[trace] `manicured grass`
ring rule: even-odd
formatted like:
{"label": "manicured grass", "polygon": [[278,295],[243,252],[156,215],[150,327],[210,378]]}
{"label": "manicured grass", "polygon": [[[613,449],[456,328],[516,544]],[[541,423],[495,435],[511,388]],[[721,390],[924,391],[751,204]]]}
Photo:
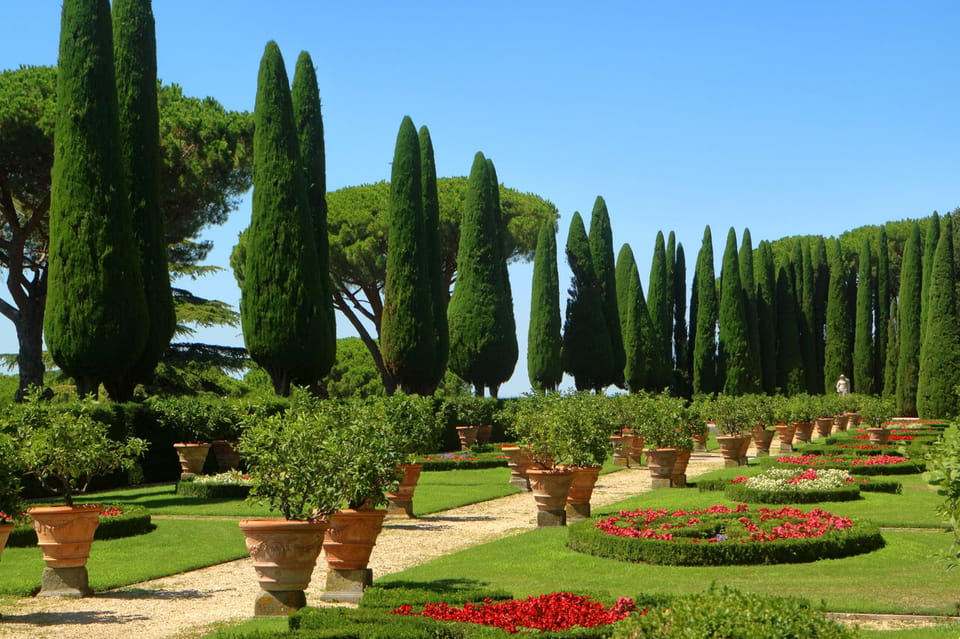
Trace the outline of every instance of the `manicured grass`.
{"label": "manicured grass", "polygon": [[[237,522],[229,520],[177,520],[159,519],[154,522],[157,527],[152,533],[119,539],[94,542],[87,566],[90,586],[97,591],[114,588],[217,564],[248,556]],[[0,594],[30,596],[39,590],[44,563],[39,548],[35,547],[4,549],[0,565]]]}
{"label": "manicured grass", "polygon": [[923,628],[917,628],[885,631],[877,630],[861,630],[862,639],[956,639],[960,634],[960,624],[952,624]]}
{"label": "manicured grass", "polygon": [[491,468],[478,470],[458,470],[427,472],[422,472],[413,498],[414,514],[419,516],[517,493],[519,489],[509,484],[510,472],[508,468]]}

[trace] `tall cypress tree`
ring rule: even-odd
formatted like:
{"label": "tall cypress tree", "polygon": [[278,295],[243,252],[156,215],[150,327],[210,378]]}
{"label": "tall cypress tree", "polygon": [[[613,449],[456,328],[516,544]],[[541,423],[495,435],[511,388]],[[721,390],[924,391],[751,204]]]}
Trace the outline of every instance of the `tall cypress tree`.
{"label": "tall cypress tree", "polygon": [[929,295],[930,287],[929,281],[932,270],[934,256],[939,240],[941,228],[940,216],[935,210],[926,223],[926,232],[924,240],[924,250],[922,256],[922,284],[921,297],[920,336],[921,344],[925,339],[925,333],[928,320],[928,306],[926,302]]}
{"label": "tall cypress tree", "polygon": [[380,330],[381,351],[387,371],[396,378],[401,389],[407,394],[429,394],[436,387],[436,333],[433,325],[434,313],[432,293],[436,284],[430,273],[425,239],[420,150],[418,133],[411,118],[407,115],[402,121],[398,134],[391,174],[387,244],[387,265],[384,292],[384,307]]}
{"label": "tall cypress tree", "polygon": [[871,394],[875,392],[874,377],[875,371],[873,337],[873,298],[872,253],[869,238],[865,236],[861,245],[859,256],[858,283],[857,288],[853,375],[852,382],[854,391],[861,394]]}
{"label": "tall cypress tree", "polygon": [[766,394],[774,394],[777,389],[777,343],[776,284],[773,253],[769,241],[760,241],[757,253],[758,259],[755,265],[757,296],[758,329],[760,338],[761,369],[762,373],[761,388]]}
{"label": "tall cypress tree", "polygon": [[571,219],[566,248],[566,254],[573,276],[566,307],[561,358],[563,370],[574,377],[575,385],[578,390],[588,390],[601,391],[606,385],[606,373],[612,365],[613,355],[601,301],[600,283],[594,271],[589,242],[581,216],[576,211]]}
{"label": "tall cypress tree", "polygon": [[674,231],[670,231],[667,237],[666,246],[666,304],[667,310],[666,333],[666,342],[665,350],[668,360],[668,366],[672,371],[675,367],[675,356],[673,352],[673,342],[675,309],[676,301],[675,297],[676,285],[676,237]]}
{"label": "tall cypress tree", "polygon": [[696,324],[696,334],[692,349],[693,392],[710,394],[720,390],[717,377],[716,330],[719,313],[716,293],[714,263],[711,232],[708,224],[705,229],[701,248],[698,255],[695,278],[697,303]]}
{"label": "tall cypress tree", "polygon": [[[329,274],[329,244],[327,227],[326,178],[324,133],[318,84],[314,67],[310,54],[303,50],[298,57],[291,92],[292,103],[309,210],[309,218],[312,224],[320,290],[318,313],[322,314],[325,327],[322,336],[316,372],[318,379],[327,376],[336,359],[336,321],[332,300],[332,285]],[[304,380],[306,384],[316,380]]]}
{"label": "tall cypress tree", "polygon": [[740,268],[735,230],[730,227],[723,258],[721,274],[721,291],[719,315],[719,349],[718,368],[724,381],[723,390],[726,394],[737,395],[757,391],[757,386],[751,383],[749,331],[746,318],[746,307],[739,272]]}
{"label": "tall cypress tree", "polygon": [[247,252],[244,283],[241,292],[241,320],[244,339],[251,358],[267,370],[277,395],[288,396],[292,382],[309,383],[317,380],[328,326],[321,311],[322,295],[315,241],[293,112],[289,81],[279,47],[272,41],[267,43],[260,65],[255,106],[254,169],[251,225],[247,232]]}
{"label": "tall cypress tree", "polygon": [[[441,258],[440,235],[440,210],[434,150],[429,132],[426,126],[421,126],[418,134],[420,147],[422,191],[424,220],[424,240],[426,251],[427,269],[431,279],[431,299],[433,310],[433,326],[436,337],[432,381],[434,388],[441,382],[446,371],[449,352],[449,334],[447,322],[447,307],[449,299],[449,289]],[[554,263],[556,249],[554,244]]]}
{"label": "tall cypress tree", "polygon": [[174,332],[176,321],[167,263],[167,253],[163,218],[159,208],[160,180],[159,111],[157,99],[157,73],[155,27],[150,0],[115,0],[113,4],[113,37],[119,114],[120,146],[133,233],[137,246],[147,311],[147,334],[143,351],[127,374],[108,383],[107,389],[113,399],[123,401],[131,399],[136,383],[148,380],[169,344]]}
{"label": "tall cypress tree", "polygon": [[811,333],[813,338],[813,343],[816,363],[814,368],[815,376],[812,392],[819,394],[825,392],[824,379],[824,361],[826,312],[829,287],[829,269],[825,241],[823,236],[819,235],[810,239],[810,254],[814,280],[814,321]]}
{"label": "tall cypress tree", "polygon": [[806,388],[805,376],[799,340],[797,338],[800,329],[798,319],[800,313],[795,292],[793,288],[793,279],[786,268],[780,268],[777,278],[777,386],[782,394],[791,395],[805,392]]}
{"label": "tall cypress tree", "polygon": [[929,280],[929,296],[925,298],[929,308],[926,331],[920,350],[920,362],[917,395],[917,410],[919,418],[954,418],[960,410],[956,390],[960,382],[960,326],[957,322],[956,277],[953,250],[953,234],[951,216],[944,216],[940,235],[935,252]]}
{"label": "tall cypress tree", "polygon": [[75,380],[80,395],[96,394],[100,382],[113,384],[124,378],[143,352],[148,328],[146,304],[130,216],[120,141],[110,8],[108,0],[64,0],[62,9],[53,167],[51,181],[49,265],[44,335],[49,352],[61,369]]}
{"label": "tall cypress tree", "polygon": [[535,254],[531,296],[530,322],[528,333],[527,366],[529,382],[534,389],[540,391],[555,390],[561,381],[563,372],[560,359],[562,342],[559,294],[559,279],[557,262],[556,231],[553,221],[542,225],[540,230]]}
{"label": "tall cypress tree", "polygon": [[906,416],[916,416],[917,412],[916,399],[919,370],[920,344],[920,317],[922,285],[922,264],[920,230],[919,223],[914,223],[905,244],[902,257],[898,317],[899,348],[897,366],[896,399],[898,414]]}
{"label": "tall cypress tree", "polygon": [[648,296],[648,308],[654,330],[653,340],[651,382],[658,390],[669,386],[671,382],[671,371],[672,311],[668,306],[666,253],[663,232],[657,231],[649,281]]}
{"label": "tall cypress tree", "polygon": [[801,241],[801,257],[802,261],[799,268],[802,277],[798,278],[797,285],[802,287],[802,291],[798,296],[800,303],[800,314],[798,318],[800,325],[800,345],[804,371],[804,377],[808,393],[815,393],[818,385],[814,378],[823,378],[822,370],[817,370],[817,365],[814,342],[815,318],[814,304],[815,292],[815,281],[809,242],[804,237]]}
{"label": "tall cypress tree", "polygon": [[757,298],[757,290],[755,279],[754,255],[750,230],[746,227],[743,232],[739,254],[739,273],[745,304],[747,334],[749,350],[749,367],[747,373],[750,387],[756,392],[761,390],[762,369]]}
{"label": "tall cypress tree", "polygon": [[852,352],[850,338],[852,324],[849,298],[847,290],[848,276],[838,238],[834,238],[828,248],[828,257],[830,268],[828,298],[826,319],[824,381],[826,388],[832,388],[841,374],[850,375],[852,370]]}
{"label": "tall cypress tree", "polygon": [[660,390],[650,386],[651,356],[650,348],[653,330],[636,262],[630,244],[624,244],[618,254],[616,268],[617,290],[619,302],[620,321],[626,355],[625,383],[631,394],[643,390]]}
{"label": "tall cypress tree", "polygon": [[887,330],[887,345],[885,355],[883,393],[884,397],[895,401],[897,394],[897,371],[899,352],[899,343],[898,310],[897,297],[892,297],[888,311]]}
{"label": "tall cypress tree", "polygon": [[875,367],[875,392],[884,396],[890,396],[885,387],[886,374],[885,366],[890,318],[891,289],[889,278],[889,252],[887,236],[885,226],[881,225],[876,253],[877,257],[877,268],[874,295],[875,338],[874,343],[875,351],[874,355]]}
{"label": "tall cypress tree", "polygon": [[692,392],[689,371],[689,363],[690,357],[687,336],[688,332],[686,298],[686,272],[685,253],[682,243],[678,243],[676,249],[676,256],[674,270],[674,331],[673,342],[675,365],[674,385],[681,396],[690,396]]}
{"label": "tall cypress tree", "polygon": [[597,196],[591,216],[589,239],[595,274],[600,282],[603,309],[608,331],[613,357],[608,383],[624,387],[625,352],[619,317],[612,233],[607,207],[602,197]]}
{"label": "tall cypress tree", "polygon": [[482,396],[487,386],[494,397],[500,384],[510,378],[518,356],[511,297],[504,258],[497,181],[490,162],[479,151],[474,158],[465,195],[457,260],[458,279],[448,306],[448,320],[450,344],[449,367],[456,374],[473,385],[477,395]]}

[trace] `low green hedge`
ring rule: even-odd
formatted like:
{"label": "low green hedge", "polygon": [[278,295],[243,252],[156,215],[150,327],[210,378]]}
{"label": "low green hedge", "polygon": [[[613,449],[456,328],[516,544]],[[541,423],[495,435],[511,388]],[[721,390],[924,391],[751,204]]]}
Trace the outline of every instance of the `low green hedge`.
{"label": "low green hedge", "polygon": [[243,499],[248,497],[251,487],[247,485],[236,484],[216,483],[198,482],[187,479],[178,482],[176,488],[176,494],[182,496],[205,498]]}
{"label": "low green hedge", "polygon": [[438,459],[436,460],[422,461],[423,466],[422,471],[445,471],[452,470],[483,469],[501,467],[507,467],[507,460],[495,459],[461,460],[445,459]]}
{"label": "low green hedge", "polygon": [[[867,482],[857,484],[860,492],[869,492],[899,494],[902,492],[902,484],[898,481],[871,479]],[[700,480],[695,484],[700,492],[725,491],[731,484],[730,479],[708,479],[706,480]],[[800,502],[765,502],[768,503],[802,503]]]}
{"label": "low green hedge", "polygon": [[863,449],[852,447],[857,444],[850,443],[843,445],[826,445],[818,443],[803,446],[795,453],[805,455],[811,454],[829,456],[874,456],[879,455],[904,456],[898,445],[891,446],[874,449]]}
{"label": "low green hedge", "polygon": [[853,475],[865,476],[918,474],[924,472],[926,468],[924,462],[920,461],[909,460],[901,463],[885,465],[854,465],[848,462],[824,463],[809,465],[775,462],[773,467],[784,468],[802,468],[806,467],[820,469],[837,469],[846,470]]}
{"label": "low green hedge", "polygon": [[371,586],[365,590],[359,604],[360,608],[375,608],[393,610],[403,605],[421,606],[430,603],[445,603],[451,605],[461,605],[467,602],[479,602],[488,599],[495,601],[507,601],[514,598],[512,594],[502,589],[479,588],[461,589],[448,587],[435,589],[404,587],[406,586],[386,587]]}
{"label": "low green hedge", "polygon": [[[94,540],[102,540],[128,537],[151,532],[156,527],[152,523],[148,509],[143,506],[125,504],[121,506],[105,504],[104,509],[116,506],[122,508],[124,514],[115,516],[102,517],[94,535]],[[17,525],[11,533],[7,543],[7,547],[29,547],[37,544],[37,536],[32,523],[23,523]]]}
{"label": "low green hedge", "polygon": [[672,541],[614,536],[595,528],[595,519],[589,519],[568,526],[568,547],[573,550],[596,556],[637,563],[641,562],[662,565],[702,566],[717,565],[745,565],[812,562],[821,559],[845,557],[881,549],[885,544],[878,527],[870,521],[855,520],[852,529],[836,530],[817,538],[797,539],[785,539],[756,543],[749,542],[691,543],[685,540]]}
{"label": "low green hedge", "polygon": [[726,497],[739,502],[771,504],[807,504],[831,501],[852,501],[860,498],[860,488],[859,483],[852,483],[838,488],[818,490],[766,490],[753,488],[744,483],[734,483],[728,482],[724,490]]}

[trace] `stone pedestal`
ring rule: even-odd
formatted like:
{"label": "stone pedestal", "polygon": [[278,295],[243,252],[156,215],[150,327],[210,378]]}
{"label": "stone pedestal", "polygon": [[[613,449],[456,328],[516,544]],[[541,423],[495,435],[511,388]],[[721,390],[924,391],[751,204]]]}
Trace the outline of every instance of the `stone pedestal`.
{"label": "stone pedestal", "polygon": [[786,444],[782,442],[780,443],[779,452],[782,453],[790,453],[794,452],[794,448],[793,448],[792,444]]}
{"label": "stone pedestal", "polygon": [[685,488],[687,485],[686,480],[687,478],[685,473],[679,473],[671,476],[670,481],[670,487],[675,488]]}
{"label": "stone pedestal", "polygon": [[413,500],[389,499],[387,509],[387,515],[393,517],[399,517],[414,518],[413,505]]}
{"label": "stone pedestal", "polygon": [[320,597],[321,601],[336,602],[357,603],[362,598],[363,592],[366,588],[372,585],[372,568],[350,570],[328,569],[325,592]]}
{"label": "stone pedestal", "polygon": [[664,488],[668,488],[671,486],[672,478],[663,478],[651,477],[651,487],[654,489]]}
{"label": "stone pedestal", "polygon": [[42,597],[54,597],[77,598],[91,596],[93,592],[88,583],[88,573],[85,566],[77,567],[63,567],[57,568],[45,567],[42,574],[42,587],[37,596]]}
{"label": "stone pedestal", "polygon": [[566,510],[537,510],[537,527],[543,527],[566,526]]}
{"label": "stone pedestal", "polygon": [[568,503],[565,510],[566,514],[566,521],[578,521],[589,518],[591,515],[591,507],[590,503]]}
{"label": "stone pedestal", "polygon": [[304,591],[299,590],[287,591],[267,591],[261,590],[255,600],[254,617],[270,617],[287,616],[306,606],[306,599]]}

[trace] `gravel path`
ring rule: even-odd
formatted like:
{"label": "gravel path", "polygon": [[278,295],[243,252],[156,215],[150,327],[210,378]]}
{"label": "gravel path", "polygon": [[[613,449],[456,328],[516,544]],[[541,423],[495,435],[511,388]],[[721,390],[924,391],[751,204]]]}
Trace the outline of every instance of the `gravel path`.
{"label": "gravel path", "polygon": [[[259,591],[250,559],[244,559],[96,594],[92,597],[80,599],[27,598],[1,607],[0,637],[11,639],[169,639],[190,639],[202,636],[216,624],[244,620],[252,617],[254,598]],[[471,546],[536,528],[536,509],[531,494],[523,493],[413,519],[388,519],[374,549],[370,563],[375,579]],[[601,476],[592,499],[593,508],[611,503],[651,488],[648,471],[632,469]],[[723,465],[718,454],[693,454],[687,472],[691,477]],[[325,585],[326,564],[321,556],[307,595],[308,604],[316,605]]]}

